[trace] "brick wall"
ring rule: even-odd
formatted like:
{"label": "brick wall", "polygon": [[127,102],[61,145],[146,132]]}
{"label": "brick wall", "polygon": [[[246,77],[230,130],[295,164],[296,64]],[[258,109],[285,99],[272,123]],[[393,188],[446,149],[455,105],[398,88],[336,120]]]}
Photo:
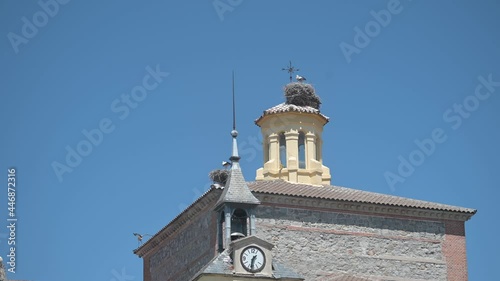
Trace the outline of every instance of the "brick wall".
{"label": "brick wall", "polygon": [[466,252],[465,229],[464,222],[454,221],[446,221],[445,226],[445,236],[443,246],[443,251],[446,261],[448,268],[448,280],[453,281],[468,281],[467,267]]}

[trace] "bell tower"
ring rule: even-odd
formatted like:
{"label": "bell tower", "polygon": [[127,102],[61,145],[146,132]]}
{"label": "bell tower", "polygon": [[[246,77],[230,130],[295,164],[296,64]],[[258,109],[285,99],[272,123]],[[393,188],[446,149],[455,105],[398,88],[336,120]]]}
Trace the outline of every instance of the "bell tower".
{"label": "bell tower", "polygon": [[321,103],[312,86],[301,82],[291,82],[284,87],[286,101],[266,110],[255,122],[261,129],[263,140],[264,164],[256,173],[256,180],[271,180],[282,179],[290,182],[321,185],[330,183],[331,177],[329,168],[323,165],[322,150],[323,143],[322,138],[323,127],[328,123],[329,118],[321,113],[319,109]]}
{"label": "bell tower", "polygon": [[229,158],[231,166],[227,180],[225,184],[223,192],[215,205],[215,210],[218,214],[217,222],[218,238],[218,247],[219,253],[228,248],[232,241],[245,237],[255,235],[255,217],[254,210],[261,203],[252,193],[249,188],[243,175],[239,162],[240,158],[238,150],[237,139],[238,133],[236,130],[234,88],[234,72],[233,75],[233,130],[231,131],[232,141],[232,156]]}
{"label": "bell tower", "polygon": [[231,242],[237,239],[251,235],[255,235],[255,218],[254,209],[261,203],[252,193],[246,183],[239,164],[239,158],[236,138],[238,133],[235,129],[231,133],[233,140],[233,152],[230,158],[231,162],[231,167],[228,178],[221,196],[216,204],[215,209],[218,213],[218,248],[220,252],[227,248]]}

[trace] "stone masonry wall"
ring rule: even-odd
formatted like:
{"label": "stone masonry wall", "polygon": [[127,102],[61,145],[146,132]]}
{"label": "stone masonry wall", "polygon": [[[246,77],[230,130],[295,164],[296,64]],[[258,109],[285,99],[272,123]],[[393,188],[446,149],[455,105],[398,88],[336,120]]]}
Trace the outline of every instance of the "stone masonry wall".
{"label": "stone masonry wall", "polygon": [[309,281],[324,280],[342,273],[364,277],[370,277],[369,280],[393,280],[397,281],[424,280],[447,280],[447,267],[443,250],[443,245],[445,238],[445,225],[441,222],[352,214],[309,209],[302,209],[261,205],[257,209],[257,236],[274,244],[273,254],[277,259],[304,276]]}
{"label": "stone masonry wall", "polygon": [[149,257],[149,265],[151,281],[163,281],[167,280],[172,281],[178,280],[183,281],[189,280],[195,274],[215,256],[215,241],[216,237],[215,216],[213,212],[209,211],[201,214],[196,217],[182,230],[178,232],[175,236],[158,246],[158,250]]}

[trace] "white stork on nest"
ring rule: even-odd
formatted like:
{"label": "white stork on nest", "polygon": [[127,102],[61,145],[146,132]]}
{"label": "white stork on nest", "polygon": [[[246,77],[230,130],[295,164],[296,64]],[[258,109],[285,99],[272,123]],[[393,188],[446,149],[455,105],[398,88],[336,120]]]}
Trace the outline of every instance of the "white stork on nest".
{"label": "white stork on nest", "polygon": [[302,82],[306,81],[306,78],[299,75],[296,75],[296,80],[300,83],[304,83]]}

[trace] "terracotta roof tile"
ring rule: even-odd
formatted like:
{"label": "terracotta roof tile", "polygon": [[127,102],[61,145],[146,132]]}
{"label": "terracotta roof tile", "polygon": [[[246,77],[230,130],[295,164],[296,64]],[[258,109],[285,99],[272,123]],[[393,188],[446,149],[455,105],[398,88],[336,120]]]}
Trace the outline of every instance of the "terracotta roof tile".
{"label": "terracotta roof tile", "polygon": [[329,117],[326,116],[321,113],[318,109],[308,106],[299,106],[292,104],[281,103],[264,111],[262,115],[257,119],[255,121],[256,123],[265,116],[268,115],[287,112],[294,112],[307,113],[316,114],[320,116],[325,119],[326,123],[327,122],[329,121]]}
{"label": "terracotta roof tile", "polygon": [[251,190],[258,193],[294,196],[335,200],[352,202],[378,204],[402,207],[418,208],[443,211],[448,211],[474,214],[477,210],[468,208],[461,207],[431,202],[371,192],[348,188],[338,186],[322,185],[322,186],[292,183],[282,180],[274,180],[270,181],[263,181],[249,182],[248,185]]}

